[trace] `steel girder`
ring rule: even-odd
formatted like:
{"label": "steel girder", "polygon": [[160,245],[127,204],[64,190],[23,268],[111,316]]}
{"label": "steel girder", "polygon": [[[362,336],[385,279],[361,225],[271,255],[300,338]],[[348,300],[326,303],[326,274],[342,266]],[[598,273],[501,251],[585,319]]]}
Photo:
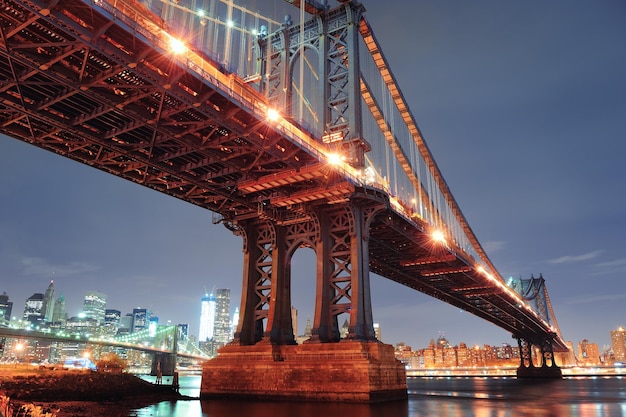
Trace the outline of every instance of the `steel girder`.
{"label": "steel girder", "polygon": [[[316,109],[321,115],[318,125],[323,127],[321,134],[328,141],[342,150],[353,166],[364,166],[364,153],[370,148],[362,136],[362,128],[359,53],[358,47],[359,25],[364,8],[359,3],[349,2],[331,10],[319,12],[310,20],[299,25],[285,24],[279,31],[264,37],[259,37],[257,48],[261,77],[261,90],[274,106],[289,116],[293,105],[294,63],[298,58],[304,59],[305,51],[314,51],[317,55],[317,65],[314,69],[318,75],[318,83],[313,93],[321,96],[314,102],[320,102],[323,108]],[[311,66],[316,64],[307,61]]]}

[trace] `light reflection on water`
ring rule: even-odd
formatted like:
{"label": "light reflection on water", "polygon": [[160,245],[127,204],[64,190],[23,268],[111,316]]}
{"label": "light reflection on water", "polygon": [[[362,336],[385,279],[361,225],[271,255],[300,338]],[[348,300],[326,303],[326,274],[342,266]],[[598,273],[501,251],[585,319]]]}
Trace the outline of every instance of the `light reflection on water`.
{"label": "light reflection on water", "polygon": [[[318,417],[431,417],[435,416],[460,417],[626,417],[626,381],[620,377],[608,378],[568,378],[561,380],[531,381],[512,378],[408,378],[409,400],[378,404],[360,404],[293,402],[218,401],[204,401],[194,400],[158,403],[135,411],[130,415],[141,417]],[[195,396],[199,394],[200,376],[194,377],[181,377],[181,391],[184,395]]]}

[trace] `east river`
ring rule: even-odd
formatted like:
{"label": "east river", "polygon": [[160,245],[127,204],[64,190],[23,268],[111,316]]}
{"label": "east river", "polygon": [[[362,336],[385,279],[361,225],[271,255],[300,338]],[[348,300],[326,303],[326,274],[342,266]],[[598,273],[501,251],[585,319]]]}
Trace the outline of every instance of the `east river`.
{"label": "east river", "polygon": [[[403,401],[371,405],[363,404],[284,402],[223,401],[208,401],[192,400],[171,402],[166,401],[133,411],[129,416],[148,417],[355,417],[431,417],[435,416],[460,417],[626,417],[626,377],[566,377],[562,380],[532,381],[512,378],[480,377],[413,377],[408,379],[408,401]],[[180,381],[182,395],[199,396],[200,376],[181,376]]]}

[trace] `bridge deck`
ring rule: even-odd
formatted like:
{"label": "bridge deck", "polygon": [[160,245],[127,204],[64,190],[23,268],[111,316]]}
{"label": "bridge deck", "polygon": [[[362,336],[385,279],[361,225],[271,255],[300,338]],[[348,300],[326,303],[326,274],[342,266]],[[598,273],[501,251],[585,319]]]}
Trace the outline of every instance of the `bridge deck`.
{"label": "bridge deck", "polygon": [[[268,101],[236,75],[226,73],[220,65],[207,57],[189,50],[182,56],[168,52],[169,35],[147,9],[132,0],[114,2],[70,0],[58,1],[30,0],[26,1],[6,0],[1,12],[0,66],[0,112],[0,132],[128,180],[221,214],[227,221],[262,215],[284,223],[306,214],[298,208],[304,204],[327,204],[347,199],[385,199],[389,209],[375,220],[371,230],[370,267],[373,272],[462,308],[515,334],[545,335],[552,330],[503,283],[477,267],[477,263],[452,245],[433,245],[427,224],[395,208],[384,193],[356,186],[354,172],[341,171],[327,163],[328,147],[285,119],[275,122],[267,120]],[[565,343],[557,337],[555,349],[566,349]]]}

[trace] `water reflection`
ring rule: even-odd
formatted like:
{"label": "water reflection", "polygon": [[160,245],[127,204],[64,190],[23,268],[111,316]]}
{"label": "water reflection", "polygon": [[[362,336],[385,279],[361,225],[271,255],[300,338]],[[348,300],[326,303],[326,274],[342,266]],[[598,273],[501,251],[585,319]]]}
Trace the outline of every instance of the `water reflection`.
{"label": "water reflection", "polygon": [[[623,378],[568,378],[563,380],[525,381],[511,378],[409,378],[409,400],[378,404],[312,403],[302,402],[207,401],[192,400],[188,401],[164,402],[137,410],[132,414],[141,417],[293,417],[430,417],[435,416],[460,417],[626,417],[626,387]],[[199,384],[199,380],[188,384],[191,390],[193,383]]]}
{"label": "water reflection", "polygon": [[400,401],[373,405],[363,404],[325,403],[279,402],[225,402],[221,401],[207,402],[202,401],[202,409],[206,416],[213,417],[251,416],[258,417],[321,417],[325,416],[332,417],[336,416],[347,417],[375,417],[408,416],[408,401]]}

